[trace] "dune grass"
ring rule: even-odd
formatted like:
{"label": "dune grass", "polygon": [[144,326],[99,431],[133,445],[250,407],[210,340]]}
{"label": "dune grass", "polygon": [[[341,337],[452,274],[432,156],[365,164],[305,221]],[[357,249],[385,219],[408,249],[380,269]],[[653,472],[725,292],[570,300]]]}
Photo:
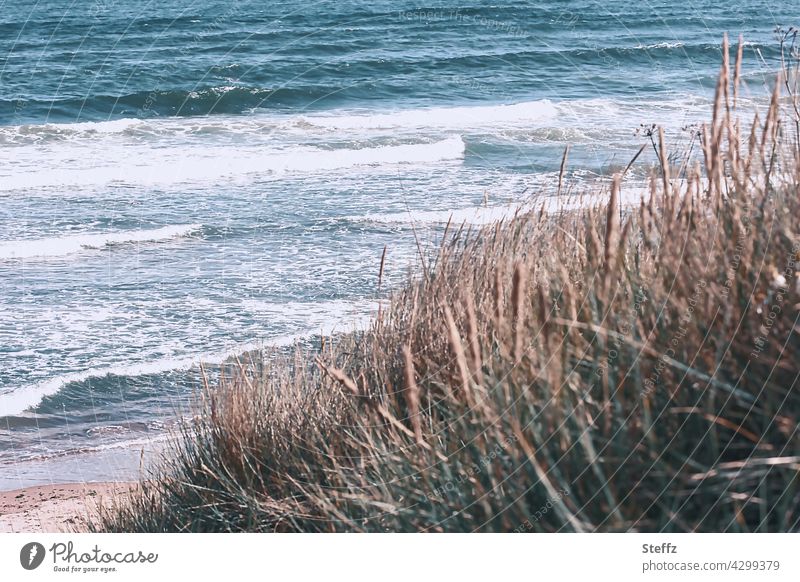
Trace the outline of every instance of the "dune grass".
{"label": "dune grass", "polygon": [[435,261],[391,299],[367,331],[328,339],[321,348],[243,365],[204,394],[194,421],[184,429],[155,475],[126,503],[92,526],[103,531],[667,531],[790,531],[800,529],[799,333],[800,287],[800,158],[779,84],[765,117],[743,123],[737,108],[739,59],[729,68],[727,45],[711,121],[702,129],[702,158],[676,169],[665,150],[663,132],[655,134],[661,159],[639,204],[620,205],[621,175],[609,177],[602,205],[556,214],[534,211],[477,231],[451,228]]}

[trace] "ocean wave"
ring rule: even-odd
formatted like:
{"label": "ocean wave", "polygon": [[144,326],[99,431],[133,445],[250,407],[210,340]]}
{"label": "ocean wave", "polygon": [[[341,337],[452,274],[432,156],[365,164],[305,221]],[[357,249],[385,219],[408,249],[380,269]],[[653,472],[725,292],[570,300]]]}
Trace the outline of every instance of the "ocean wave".
{"label": "ocean wave", "polygon": [[[44,112],[43,118],[52,117],[48,112],[80,112],[86,116],[104,117],[113,116],[143,118],[153,118],[175,116],[183,117],[204,116],[218,114],[240,114],[259,108],[297,107],[315,98],[323,98],[331,93],[331,87],[315,86],[290,88],[284,87],[253,87],[238,85],[221,85],[199,89],[181,89],[147,90],[118,95],[101,94],[88,97],[65,97],[54,99],[31,99],[25,102],[26,110]],[[0,110],[14,111],[18,101],[9,99],[0,99]]]}
{"label": "ocean wave", "polygon": [[87,233],[83,234],[32,240],[21,240],[0,242],[0,260],[39,258],[58,258],[78,253],[85,250],[96,250],[117,245],[134,243],[159,242],[188,236],[200,230],[203,226],[199,224],[189,224],[187,225],[175,225],[149,230],[128,231],[109,233]]}
{"label": "ocean wave", "polygon": [[338,130],[390,129],[395,128],[409,129],[426,128],[449,129],[460,129],[513,124],[517,125],[536,121],[553,120],[557,114],[556,106],[548,99],[513,104],[428,108],[382,113],[354,112],[350,114],[307,116],[299,121],[315,126]]}
{"label": "ocean wave", "polygon": [[[55,395],[68,385],[79,383],[95,378],[120,377],[139,377],[170,372],[178,372],[188,370],[197,366],[201,363],[218,364],[234,355],[259,348],[261,345],[238,345],[236,349],[218,354],[208,354],[204,356],[191,356],[179,358],[169,358],[136,364],[93,368],[80,372],[65,374],[22,389],[17,389],[0,395],[0,417],[17,415],[37,406],[47,397]],[[291,343],[287,337],[286,344]]]}
{"label": "ocean wave", "polygon": [[94,455],[116,451],[123,450],[130,454],[141,455],[143,451],[147,453],[155,453],[171,439],[172,435],[165,431],[154,432],[142,437],[128,438],[93,444],[86,444],[82,439],[77,446],[73,440],[68,446],[63,443],[50,445],[54,448],[42,450],[43,444],[38,442],[24,449],[14,451],[15,455],[0,454],[0,466],[11,464],[17,466],[22,463],[36,463],[61,460],[79,456]]}
{"label": "ocean wave", "polygon": [[109,365],[61,375],[29,386],[19,388],[0,394],[0,417],[19,415],[40,405],[45,398],[56,395],[68,386],[73,386],[93,379],[104,378],[135,378],[167,373],[182,372],[197,368],[201,364],[213,366],[220,365],[244,354],[270,348],[290,346],[302,340],[318,335],[329,335],[361,328],[368,324],[372,314],[377,308],[377,301],[358,301],[332,300],[314,304],[293,302],[279,304],[250,300],[242,303],[242,307],[265,317],[289,313],[302,313],[311,314],[302,331],[263,340],[241,343],[222,349],[201,354],[161,358],[133,364]]}
{"label": "ocean wave", "polygon": [[[574,193],[559,195],[536,196],[528,200],[499,205],[475,206],[454,209],[427,211],[413,211],[389,213],[375,213],[349,217],[350,221],[392,224],[418,224],[441,225],[449,223],[454,225],[467,224],[479,226],[493,224],[502,220],[507,221],[519,215],[532,211],[551,214],[594,206],[601,206],[608,201],[607,182],[596,180],[586,181]],[[635,205],[649,194],[648,186],[637,180],[626,180],[622,185],[620,192],[620,204],[625,207]],[[557,180],[556,173],[553,178]]]}
{"label": "ocean wave", "polygon": [[[89,160],[76,162],[84,166],[67,166],[55,160],[51,167],[34,166],[32,162],[5,175],[0,174],[0,190],[12,191],[71,186],[103,186],[109,184],[152,186],[218,181],[230,177],[281,175],[285,173],[330,171],[360,166],[378,166],[398,164],[424,164],[463,159],[466,145],[460,135],[433,142],[353,148],[324,148],[303,146],[261,147],[246,145],[238,147],[221,144],[208,144],[179,147],[156,152],[150,147],[111,148],[107,151],[99,151]],[[126,165],[120,165],[120,159],[126,159]],[[70,152],[61,152],[66,158]]]}
{"label": "ocean wave", "polygon": [[103,121],[90,121],[70,123],[56,123],[28,124],[0,127],[0,144],[12,145],[17,144],[39,143],[50,141],[61,141],[80,137],[91,138],[102,134],[106,135],[123,134],[136,127],[146,125],[147,121],[140,119],[126,118]]}
{"label": "ocean wave", "polygon": [[662,49],[668,49],[681,48],[685,46],[685,43],[681,42],[665,42],[667,41],[644,45],[640,43],[633,48],[639,50]]}
{"label": "ocean wave", "polygon": [[142,137],[149,136],[195,136],[203,134],[262,136],[266,132],[312,133],[316,130],[348,130],[351,134],[355,130],[406,129],[431,129],[457,131],[473,128],[492,127],[526,126],[531,123],[555,120],[558,112],[555,104],[548,99],[510,104],[502,104],[423,108],[394,111],[337,110],[322,114],[254,114],[247,116],[218,115],[199,118],[132,118],[74,123],[54,123],[0,127],[0,143],[16,145],[73,139],[96,139],[98,135]]}
{"label": "ocean wave", "polygon": [[484,225],[511,218],[523,208],[519,203],[499,206],[482,206],[448,210],[430,211],[413,211],[393,213],[376,213],[352,217],[349,219],[355,222],[365,222],[395,224],[445,224],[449,222],[457,225],[463,223],[467,224]]}
{"label": "ocean wave", "polygon": [[84,431],[85,436],[90,438],[126,435],[133,433],[146,433],[158,431],[162,431],[166,428],[167,424],[160,420],[145,421],[131,421],[123,423],[102,424],[88,428]]}
{"label": "ocean wave", "polygon": [[[273,148],[277,145],[295,144],[299,154],[315,153],[310,146],[344,139],[358,141],[402,134],[408,139],[425,134],[430,140],[435,136],[473,133],[482,134],[503,134],[510,131],[555,132],[575,129],[573,121],[583,123],[576,129],[601,133],[630,124],[630,113],[638,113],[652,119],[662,113],[688,111],[700,115],[707,110],[709,98],[687,93],[666,95],[643,99],[602,97],[556,100],[539,100],[515,103],[391,110],[360,110],[342,109],[316,114],[283,114],[219,115],[197,118],[121,119],[75,123],[52,123],[33,125],[0,126],[0,143],[22,148],[5,150],[9,162],[14,162],[25,152],[24,147],[59,142],[74,142],[77,148],[117,148],[123,145],[129,150],[141,147],[167,146],[191,150],[191,146],[220,142],[238,147],[245,143]],[[581,134],[563,136],[580,140]],[[58,143],[58,147],[68,147],[68,143]]]}
{"label": "ocean wave", "polygon": [[328,150],[310,149],[302,149],[281,154],[270,155],[265,161],[268,169],[278,172],[283,171],[311,171],[341,169],[354,166],[367,165],[417,163],[426,163],[462,159],[465,153],[465,144],[460,135],[432,143],[420,144],[410,144],[369,148]]}
{"label": "ocean wave", "polygon": [[[323,114],[283,114],[219,115],[197,118],[119,119],[76,123],[52,123],[33,125],[0,126],[0,143],[15,146],[41,145],[53,142],[75,141],[77,146],[88,147],[110,140],[112,147],[118,147],[115,137],[128,147],[148,144],[186,146],[219,138],[254,144],[296,143],[299,139],[306,142],[330,141],[332,135],[352,140],[361,138],[400,133],[410,136],[425,134],[499,133],[523,130],[545,132],[561,131],[572,124],[564,115],[579,112],[585,116],[583,130],[608,131],[608,124],[592,126],[592,113],[616,113],[616,119],[604,119],[613,123],[611,129],[624,123],[631,111],[649,112],[650,118],[662,111],[682,111],[688,109],[699,114],[707,109],[708,99],[689,94],[679,95],[672,94],[661,98],[638,99],[590,98],[528,101],[519,103],[425,108],[398,110],[332,110]],[[9,150],[16,158],[20,153]]]}

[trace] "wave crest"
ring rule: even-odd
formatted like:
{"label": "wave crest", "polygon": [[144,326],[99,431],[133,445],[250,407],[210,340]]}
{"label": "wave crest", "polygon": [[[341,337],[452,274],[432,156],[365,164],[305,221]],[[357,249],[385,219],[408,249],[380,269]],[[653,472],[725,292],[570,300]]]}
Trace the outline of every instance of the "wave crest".
{"label": "wave crest", "polygon": [[117,245],[133,243],[159,242],[177,238],[185,237],[200,230],[203,225],[197,224],[167,226],[157,229],[119,232],[111,233],[82,234],[33,240],[19,240],[0,243],[0,260],[24,259],[33,258],[58,258],[78,253],[84,250],[95,250]]}

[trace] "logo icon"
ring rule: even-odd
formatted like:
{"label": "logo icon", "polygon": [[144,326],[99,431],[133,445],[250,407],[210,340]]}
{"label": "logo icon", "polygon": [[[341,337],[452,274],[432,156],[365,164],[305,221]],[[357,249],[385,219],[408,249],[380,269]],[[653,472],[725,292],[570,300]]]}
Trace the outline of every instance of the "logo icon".
{"label": "logo icon", "polygon": [[20,552],[20,562],[23,568],[27,570],[33,570],[39,567],[44,560],[46,552],[44,546],[37,542],[32,542],[24,545]]}

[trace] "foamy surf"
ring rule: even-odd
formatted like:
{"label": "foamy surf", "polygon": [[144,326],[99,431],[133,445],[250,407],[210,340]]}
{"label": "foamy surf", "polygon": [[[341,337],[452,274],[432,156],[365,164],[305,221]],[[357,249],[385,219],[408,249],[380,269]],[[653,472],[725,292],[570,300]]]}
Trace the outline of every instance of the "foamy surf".
{"label": "foamy surf", "polygon": [[[521,130],[537,131],[558,129],[573,122],[572,117],[579,114],[581,127],[585,130],[597,129],[607,131],[617,128],[631,129],[631,114],[652,118],[654,113],[662,110],[672,114],[676,111],[696,110],[699,114],[706,110],[707,102],[697,103],[696,97],[678,95],[668,99],[650,100],[595,98],[568,99],[558,101],[542,100],[505,104],[421,108],[396,110],[334,110],[324,113],[289,114],[257,113],[250,116],[229,116],[141,119],[124,118],[115,120],[73,123],[26,125],[0,127],[0,143],[23,147],[31,144],[44,145],[56,142],[65,146],[72,142],[85,148],[98,141],[117,147],[121,142],[133,146],[164,141],[183,146],[214,137],[244,139],[249,143],[271,144],[284,142],[285,137],[302,138],[306,143],[329,139],[332,133],[356,139],[377,135],[402,133],[406,135],[443,134]],[[603,125],[595,127],[597,113],[603,116]],[[15,150],[13,154],[16,160],[23,151]]]}
{"label": "foamy surf", "polygon": [[[148,452],[154,452],[169,442],[171,435],[167,432],[154,431],[150,434],[136,438],[130,438],[130,432],[126,431],[122,436],[129,436],[123,440],[113,440],[109,442],[98,443],[90,440],[88,445],[81,441],[81,446],[68,446],[62,449],[46,450],[42,451],[37,448],[33,448],[23,453],[13,461],[15,465],[20,463],[43,462],[67,459],[77,456],[90,454],[95,455],[117,451],[125,451],[134,455],[141,455],[143,451]],[[0,465],[4,464],[0,459]],[[86,436],[91,438],[92,434]]]}
{"label": "foamy surf", "polygon": [[138,243],[156,243],[187,236],[200,230],[203,225],[197,224],[167,226],[158,229],[104,233],[91,233],[33,240],[23,240],[9,241],[0,243],[0,260],[39,258],[40,259],[64,257],[88,250],[96,250],[115,245]]}
{"label": "foamy surf", "polygon": [[663,49],[670,49],[681,48],[685,46],[685,43],[676,41],[672,42],[664,41],[645,45],[641,43],[633,47],[638,50]]}
{"label": "foamy surf", "polygon": [[[129,365],[122,364],[88,369],[80,372],[64,374],[24,388],[19,388],[0,394],[0,417],[18,415],[39,405],[44,398],[55,395],[70,384],[85,381],[93,378],[116,377],[137,377],[191,370],[201,364],[215,366],[247,353],[268,348],[289,346],[303,339],[319,334],[328,335],[362,329],[368,325],[378,305],[377,301],[354,301],[332,300],[313,305],[315,315],[310,318],[301,332],[273,337],[268,339],[235,344],[220,350],[201,354],[163,358]],[[295,313],[309,310],[309,304],[290,302],[285,305],[254,301],[247,301],[245,306],[264,316],[275,316],[283,312]]]}
{"label": "foamy surf", "polygon": [[141,119],[125,118],[115,120],[71,123],[8,126],[0,128],[0,143],[17,144],[44,142],[55,140],[108,138],[116,136],[187,136],[205,134],[228,134],[258,137],[273,132],[290,131],[294,133],[313,133],[314,128],[329,130],[353,130],[399,129],[408,130],[432,128],[438,130],[462,131],[474,128],[506,126],[527,126],[532,122],[553,121],[559,116],[557,106],[548,99],[527,102],[473,106],[433,107],[392,111],[336,110],[323,114],[255,114],[249,117],[229,116],[194,118]]}
{"label": "foamy surf", "polygon": [[[220,144],[179,146],[157,150],[146,145],[131,146],[123,150],[117,145],[104,149],[102,141],[85,146],[92,149],[92,156],[82,154],[84,167],[54,159],[50,168],[38,161],[7,175],[0,174],[0,190],[27,190],[39,188],[90,187],[118,184],[156,187],[165,185],[218,182],[227,179],[239,179],[249,176],[279,176],[289,173],[307,173],[331,171],[357,167],[371,167],[402,164],[432,164],[462,159],[465,153],[465,144],[460,135],[432,142],[336,149],[304,146],[271,147],[233,146]],[[30,151],[27,155],[41,159],[41,152]],[[121,156],[128,161],[124,166],[119,163]],[[18,150],[15,155],[24,157]]]}
{"label": "foamy surf", "polygon": [[[62,375],[26,388],[0,394],[0,417],[18,415],[37,406],[45,398],[56,394],[69,384],[86,381],[92,378],[117,377],[138,377],[169,372],[177,372],[189,370],[201,364],[219,364],[236,355],[265,347],[262,343],[239,344],[234,348],[215,353],[177,358],[169,358],[137,364],[94,368],[81,372]],[[272,340],[269,345],[276,347],[289,344],[296,340],[296,336],[288,336]]]}
{"label": "foamy surf", "polygon": [[433,163],[464,158],[465,144],[460,136],[450,138],[429,144],[412,144],[358,149],[293,151],[285,154],[269,156],[267,167],[275,171],[304,172],[340,169],[355,166],[390,164]]}
{"label": "foamy surf", "polygon": [[381,214],[377,213],[354,217],[350,219],[359,222],[369,222],[391,224],[424,224],[439,225],[448,223],[457,224],[464,224],[484,225],[511,218],[517,213],[523,211],[523,207],[520,203],[507,205],[486,207],[482,206],[440,211],[413,211]]}
{"label": "foamy surf", "polygon": [[345,130],[388,129],[394,128],[411,129],[429,128],[459,130],[489,126],[494,127],[501,125],[518,125],[531,122],[555,119],[558,110],[549,99],[512,104],[429,108],[408,110],[385,113],[373,113],[355,112],[349,115],[340,113],[335,115],[308,116],[304,119],[308,124],[329,129]]}
{"label": "foamy surf", "polygon": [[[367,222],[387,224],[412,224],[443,225],[449,223],[455,225],[465,224],[478,226],[494,224],[500,221],[507,221],[531,211],[552,214],[577,210],[589,207],[606,205],[609,195],[608,185],[601,181],[593,180],[579,185],[575,194],[536,196],[529,199],[505,204],[468,207],[444,210],[426,211],[412,211],[388,213],[375,213],[347,218],[355,222]],[[634,206],[649,195],[649,189],[647,185],[635,180],[623,182],[620,191],[620,204],[624,207]]]}

